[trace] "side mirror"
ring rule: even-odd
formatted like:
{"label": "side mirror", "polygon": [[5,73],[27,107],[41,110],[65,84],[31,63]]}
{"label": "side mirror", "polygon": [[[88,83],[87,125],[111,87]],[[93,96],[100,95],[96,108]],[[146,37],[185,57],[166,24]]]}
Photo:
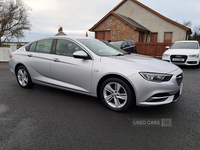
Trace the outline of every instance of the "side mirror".
{"label": "side mirror", "polygon": [[164,48],[168,49],[171,47],[167,46]]}
{"label": "side mirror", "polygon": [[89,57],[88,54],[86,52],[82,51],[77,51],[73,53],[73,57],[76,58],[86,59],[90,59],[90,55]]}

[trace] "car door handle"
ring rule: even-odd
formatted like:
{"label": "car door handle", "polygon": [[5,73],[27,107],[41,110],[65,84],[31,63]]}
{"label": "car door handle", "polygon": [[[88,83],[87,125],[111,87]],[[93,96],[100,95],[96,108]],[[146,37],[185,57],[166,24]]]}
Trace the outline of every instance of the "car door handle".
{"label": "car door handle", "polygon": [[61,61],[57,58],[54,58],[53,61],[55,62],[59,62]]}
{"label": "car door handle", "polygon": [[28,57],[32,57],[33,55],[32,54],[28,54]]}

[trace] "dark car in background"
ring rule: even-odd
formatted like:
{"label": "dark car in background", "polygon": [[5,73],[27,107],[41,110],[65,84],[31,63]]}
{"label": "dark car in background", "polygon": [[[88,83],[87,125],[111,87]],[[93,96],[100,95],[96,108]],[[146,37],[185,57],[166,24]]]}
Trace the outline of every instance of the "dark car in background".
{"label": "dark car in background", "polygon": [[110,44],[127,52],[133,53],[137,53],[135,42],[131,40],[126,40],[124,41],[113,41],[108,44]]}

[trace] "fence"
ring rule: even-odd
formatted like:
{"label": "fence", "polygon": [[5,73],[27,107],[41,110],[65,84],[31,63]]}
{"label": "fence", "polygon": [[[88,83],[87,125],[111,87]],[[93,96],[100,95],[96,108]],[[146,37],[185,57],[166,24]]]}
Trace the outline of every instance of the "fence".
{"label": "fence", "polygon": [[156,57],[157,56],[162,56],[163,53],[167,50],[166,47],[166,46],[170,46],[173,44],[171,43],[136,43],[136,47],[137,51],[138,54],[147,55]]}
{"label": "fence", "polygon": [[0,47],[0,62],[8,62],[9,60],[9,54],[14,51],[17,50],[17,44],[10,44],[10,47]]}

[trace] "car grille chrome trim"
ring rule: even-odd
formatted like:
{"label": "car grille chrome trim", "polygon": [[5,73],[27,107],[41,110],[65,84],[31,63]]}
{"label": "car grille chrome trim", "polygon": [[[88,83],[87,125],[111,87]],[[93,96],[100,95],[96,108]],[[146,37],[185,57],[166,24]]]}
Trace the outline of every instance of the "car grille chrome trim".
{"label": "car grille chrome trim", "polygon": [[[187,61],[188,56],[186,55],[171,55],[170,58],[171,62],[184,63]],[[180,60],[183,59],[183,61]],[[174,61],[174,59],[175,59],[175,60]]]}

